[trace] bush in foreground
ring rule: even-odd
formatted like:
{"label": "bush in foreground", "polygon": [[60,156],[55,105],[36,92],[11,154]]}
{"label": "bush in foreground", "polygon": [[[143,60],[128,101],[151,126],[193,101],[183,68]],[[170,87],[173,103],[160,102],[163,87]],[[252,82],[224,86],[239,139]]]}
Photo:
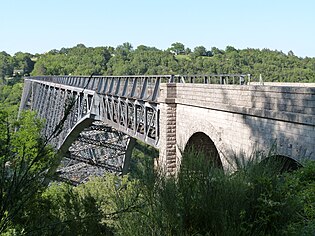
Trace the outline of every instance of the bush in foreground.
{"label": "bush in foreground", "polygon": [[281,173],[281,163],[272,161],[259,163],[259,158],[245,162],[244,158],[236,172],[228,173],[212,166],[205,155],[193,153],[183,153],[183,161],[181,169],[177,177],[166,177],[154,171],[152,158],[141,158],[142,162],[134,166],[136,174],[120,177],[109,174],[102,178],[96,178],[85,184],[75,187],[64,184],[53,185],[42,194],[41,200],[34,209],[32,220],[28,221],[29,226],[27,231],[29,235],[163,235],[314,235],[315,229],[315,161],[310,161],[298,170],[287,173]]}
{"label": "bush in foreground", "polygon": [[122,235],[314,235],[314,220],[315,190],[314,185],[315,167],[314,162],[307,163],[305,167],[291,173],[281,173],[281,163],[270,160],[263,165],[259,163],[259,158],[248,162],[233,173],[225,173],[220,169],[214,167],[206,161],[207,157],[197,153],[184,153],[183,157],[184,161],[180,172],[176,178],[166,178],[153,172],[147,171],[143,179],[139,201],[142,208],[132,212],[124,213],[118,218],[119,224],[117,234]]}

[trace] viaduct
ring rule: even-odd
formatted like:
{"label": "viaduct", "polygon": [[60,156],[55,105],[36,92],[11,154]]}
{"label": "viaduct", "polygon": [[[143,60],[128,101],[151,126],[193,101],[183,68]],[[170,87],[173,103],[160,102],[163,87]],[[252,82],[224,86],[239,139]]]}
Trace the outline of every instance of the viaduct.
{"label": "viaduct", "polygon": [[[78,146],[73,144],[79,139],[83,140],[85,135],[92,130],[103,130],[103,135],[94,132],[93,141],[86,141],[85,153],[95,153],[94,146],[98,143],[109,143],[101,137],[109,137],[108,133],[119,132],[129,139],[123,141],[125,146],[116,145],[119,150],[124,150],[121,159],[120,171],[127,171],[132,148],[137,139],[159,149],[158,165],[169,174],[175,174],[180,165],[182,151],[191,146],[203,149],[211,155],[215,162],[225,169],[235,168],[235,161],[233,157],[244,154],[248,156],[255,151],[262,151],[267,152],[275,146],[275,154],[292,159],[298,162],[305,158],[315,159],[315,86],[306,86],[302,84],[250,84],[250,75],[195,75],[191,76],[169,75],[159,75],[155,76],[56,76],[26,77],[20,109],[31,109],[37,111],[38,115],[46,120],[44,133],[47,137],[54,132],[56,125],[62,127],[62,132],[56,136],[51,136],[51,142],[64,156],[71,149],[77,159],[89,159],[88,155],[83,157],[78,154]],[[114,166],[115,163],[108,161],[106,166]],[[70,113],[65,117],[67,107]]]}

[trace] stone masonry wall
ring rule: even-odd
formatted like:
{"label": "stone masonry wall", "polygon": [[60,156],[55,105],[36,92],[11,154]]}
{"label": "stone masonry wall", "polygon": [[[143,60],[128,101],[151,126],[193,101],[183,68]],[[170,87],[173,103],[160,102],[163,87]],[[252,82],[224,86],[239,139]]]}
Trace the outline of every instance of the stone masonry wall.
{"label": "stone masonry wall", "polygon": [[[233,160],[229,157],[243,153],[248,155],[257,150],[269,151],[272,146],[277,146],[277,153],[300,161],[304,157],[315,158],[315,88],[297,87],[244,86],[226,85],[182,84],[175,84],[169,85],[161,84],[161,94],[163,98],[160,102],[161,116],[161,141],[160,157],[164,156],[169,147],[171,156],[164,157],[174,161],[165,166],[171,166],[170,170],[174,170],[174,162],[178,168],[180,161],[180,151],[184,149],[189,138],[196,132],[204,132],[212,139],[220,154],[221,160],[227,169],[231,167]],[[163,119],[163,112],[173,114],[176,110],[176,117],[172,119],[167,115]],[[176,121],[176,139],[174,143],[174,131],[173,121]],[[162,136],[165,129],[168,139]],[[169,108],[170,104],[165,101],[172,102],[173,109]],[[174,157],[174,144],[176,149],[176,157]]]}

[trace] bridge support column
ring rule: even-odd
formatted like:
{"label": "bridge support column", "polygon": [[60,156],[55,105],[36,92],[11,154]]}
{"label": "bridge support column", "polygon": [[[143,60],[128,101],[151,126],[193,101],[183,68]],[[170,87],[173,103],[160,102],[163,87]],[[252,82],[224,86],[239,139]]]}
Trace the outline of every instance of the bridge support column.
{"label": "bridge support column", "polygon": [[177,168],[176,142],[176,105],[175,101],[176,93],[176,84],[162,84],[160,90],[160,96],[159,100],[160,104],[160,141],[159,148],[160,152],[159,153],[158,168],[167,175],[175,175]]}

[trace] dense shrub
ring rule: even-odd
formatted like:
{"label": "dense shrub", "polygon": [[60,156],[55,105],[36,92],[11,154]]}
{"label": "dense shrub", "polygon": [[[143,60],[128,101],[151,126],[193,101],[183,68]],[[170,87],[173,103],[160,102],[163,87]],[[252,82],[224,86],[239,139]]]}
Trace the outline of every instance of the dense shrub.
{"label": "dense shrub", "polygon": [[269,161],[263,165],[258,163],[260,159],[248,162],[233,173],[226,173],[204,162],[207,158],[201,154],[191,153],[186,153],[182,156],[184,161],[178,177],[166,178],[153,172],[147,172],[147,176],[143,176],[144,181],[141,187],[141,195],[139,199],[143,208],[124,214],[118,219],[119,225],[117,233],[121,235],[289,235],[310,235],[314,234],[314,188],[314,162],[307,163],[306,167],[294,172],[282,174],[279,170],[281,170],[281,163]]}
{"label": "dense shrub", "polygon": [[171,177],[166,177],[153,169],[153,159],[145,155],[138,155],[140,161],[132,163],[132,171],[129,175],[122,177],[109,174],[101,178],[96,178],[76,188],[65,184],[53,184],[45,191],[33,207],[33,213],[29,216],[28,225],[23,230],[30,235],[177,235],[314,235],[315,229],[315,161],[310,161],[298,170],[287,173],[282,172],[282,163],[271,159],[262,162],[260,156],[251,159],[239,158],[237,171],[227,172],[215,167],[208,161],[209,157],[195,152],[183,153],[183,159],[181,169],[177,176]]}

